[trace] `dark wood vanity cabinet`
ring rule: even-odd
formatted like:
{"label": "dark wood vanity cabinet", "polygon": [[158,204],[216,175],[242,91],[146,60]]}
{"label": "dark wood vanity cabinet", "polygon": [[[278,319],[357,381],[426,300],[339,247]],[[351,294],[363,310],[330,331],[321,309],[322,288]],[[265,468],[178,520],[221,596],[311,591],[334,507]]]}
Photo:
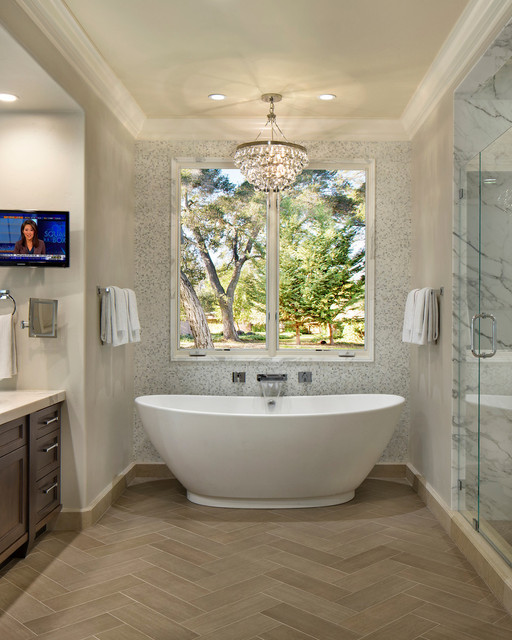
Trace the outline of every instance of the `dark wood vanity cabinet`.
{"label": "dark wood vanity cabinet", "polygon": [[0,563],[15,552],[25,555],[33,545],[36,535],[61,510],[60,495],[61,402],[33,413],[0,425]]}

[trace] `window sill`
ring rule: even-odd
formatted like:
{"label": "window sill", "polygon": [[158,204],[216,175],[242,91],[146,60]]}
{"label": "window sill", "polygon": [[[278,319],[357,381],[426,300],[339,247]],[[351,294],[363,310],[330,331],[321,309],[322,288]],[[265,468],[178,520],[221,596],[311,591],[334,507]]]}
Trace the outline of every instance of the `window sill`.
{"label": "window sill", "polygon": [[180,352],[172,354],[171,361],[188,362],[228,362],[232,361],[257,362],[278,362],[282,363],[291,362],[344,362],[346,363],[373,362],[374,358],[372,353],[365,351],[354,355],[344,352],[335,352],[327,350],[312,352],[292,352],[271,356],[266,352],[257,353],[253,352],[248,353],[240,351],[219,351],[218,353],[195,351],[197,352]]}

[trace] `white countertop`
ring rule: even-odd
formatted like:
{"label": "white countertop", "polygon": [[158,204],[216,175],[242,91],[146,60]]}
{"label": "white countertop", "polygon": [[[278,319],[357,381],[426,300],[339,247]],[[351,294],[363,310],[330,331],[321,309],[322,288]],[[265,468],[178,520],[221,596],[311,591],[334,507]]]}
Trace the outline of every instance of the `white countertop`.
{"label": "white countertop", "polygon": [[66,394],[64,390],[20,390],[18,391],[0,391],[0,425],[44,408],[65,400]]}

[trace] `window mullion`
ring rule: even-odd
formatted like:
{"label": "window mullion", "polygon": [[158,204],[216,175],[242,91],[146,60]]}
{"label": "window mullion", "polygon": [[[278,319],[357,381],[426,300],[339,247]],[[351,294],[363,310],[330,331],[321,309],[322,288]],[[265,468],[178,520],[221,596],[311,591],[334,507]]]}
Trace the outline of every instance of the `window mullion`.
{"label": "window mullion", "polygon": [[278,305],[279,283],[279,199],[278,193],[270,192],[267,199],[267,298],[267,346],[270,356],[275,356],[277,351],[278,339]]}

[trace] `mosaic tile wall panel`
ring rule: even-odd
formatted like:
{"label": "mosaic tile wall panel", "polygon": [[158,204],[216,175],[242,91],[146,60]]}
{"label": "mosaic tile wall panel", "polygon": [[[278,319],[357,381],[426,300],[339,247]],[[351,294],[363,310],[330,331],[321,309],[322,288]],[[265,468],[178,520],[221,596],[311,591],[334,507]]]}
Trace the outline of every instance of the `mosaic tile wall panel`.
{"label": "mosaic tile wall panel", "polygon": [[[401,343],[402,322],[406,296],[410,286],[410,241],[411,225],[410,144],[406,142],[319,142],[307,144],[310,160],[351,160],[376,159],[376,235],[375,358],[374,363],[268,363],[170,362],[170,270],[172,257],[170,245],[171,183],[171,161],[172,157],[215,158],[231,158],[237,142],[191,142],[141,141],[136,144],[136,288],[141,324],[141,343],[136,347],[135,395],[166,393],[227,395],[237,394],[259,395],[256,373],[283,372],[288,373],[287,394],[388,393],[398,394],[408,398],[409,380],[409,349],[416,348]],[[409,405],[407,401],[400,423],[381,460],[389,462],[406,462],[407,456]],[[137,416],[135,414],[134,439],[134,460],[141,462],[159,461],[159,457],[152,447]],[[298,384],[297,373],[307,368],[314,376],[311,384]],[[233,370],[246,371],[248,381],[244,384],[233,384],[231,374]]]}

